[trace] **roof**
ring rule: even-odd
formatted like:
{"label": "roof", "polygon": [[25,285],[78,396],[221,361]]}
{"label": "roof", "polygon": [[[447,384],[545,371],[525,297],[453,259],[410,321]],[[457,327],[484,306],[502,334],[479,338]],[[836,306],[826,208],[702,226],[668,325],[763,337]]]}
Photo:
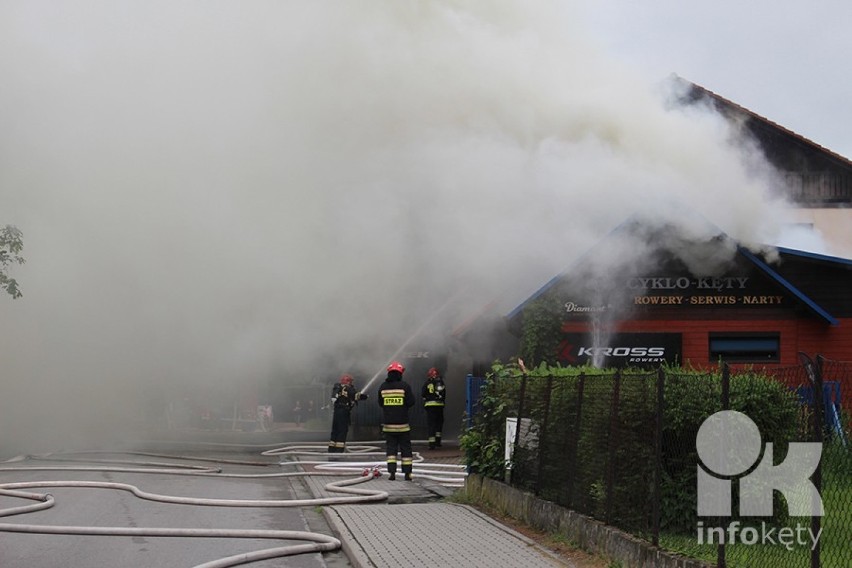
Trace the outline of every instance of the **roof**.
{"label": "roof", "polygon": [[[838,325],[838,320],[800,289],[795,286],[757,255],[737,242],[736,247],[736,254],[745,259],[786,291],[813,314],[830,325]],[[512,320],[518,317],[528,305],[551,289],[559,282],[577,269],[594,249],[590,249],[569,267],[551,279],[523,302],[512,310],[505,316],[507,320]],[[840,265],[846,267],[852,267],[852,260],[839,258],[786,248],[776,247],[771,247],[784,254],[817,260],[821,262]],[[634,218],[630,218],[612,231],[596,246],[600,246],[615,235],[629,227]],[[720,230],[716,229],[718,237],[730,239],[727,235]]]}
{"label": "roof", "polygon": [[687,83],[697,95],[708,97],[724,106],[742,113],[779,131],[789,136],[804,145],[808,146],[817,151],[825,154],[840,162],[847,167],[852,168],[852,160],[845,157],[771,120],[704,87],[675,75],[675,79]]}
{"label": "roof", "polygon": [[[574,267],[580,265],[591,253],[593,249],[589,249],[577,259],[567,268],[552,278],[523,302],[508,313],[506,318],[511,320],[521,313],[526,306],[556,285],[560,280],[571,272]],[[622,231],[635,219],[631,217],[610,231],[608,234],[601,242]]]}
{"label": "roof", "polygon": [[757,267],[789,292],[808,308],[812,312],[832,325],[838,325],[838,320],[822,308],[805,294],[786,280],[786,279],[750,251],[738,245],[738,253],[748,259]]}
{"label": "roof", "polygon": [[852,267],[852,259],[845,259],[843,258],[805,251],[797,250],[784,247],[776,247],[779,253],[823,262],[845,266]]}

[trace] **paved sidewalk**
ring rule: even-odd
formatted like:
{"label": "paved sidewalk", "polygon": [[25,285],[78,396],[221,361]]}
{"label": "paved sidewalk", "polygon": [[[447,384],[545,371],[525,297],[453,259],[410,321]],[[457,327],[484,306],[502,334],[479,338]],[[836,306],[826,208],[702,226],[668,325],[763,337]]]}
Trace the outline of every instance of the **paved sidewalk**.
{"label": "paved sidewalk", "polygon": [[343,545],[343,549],[355,568],[444,568],[451,566],[470,568],[548,568],[568,566],[529,539],[467,506],[453,503],[411,503],[380,505],[347,505],[324,508],[325,517]]}
{"label": "paved sidewalk", "polygon": [[[327,506],[322,509],[326,521],[342,544],[344,553],[355,568],[443,568],[450,566],[477,568],[549,568],[570,566],[550,552],[525,536],[468,506],[442,500],[457,491],[418,473],[419,468],[428,466],[414,463],[414,481],[405,482],[398,473],[397,481],[390,481],[385,474],[360,487],[388,492],[389,497],[384,503]],[[422,452],[427,463],[459,463],[461,453],[456,448]],[[336,495],[325,490],[325,484],[335,478],[318,476],[306,478],[307,490],[315,497],[328,497]]]}

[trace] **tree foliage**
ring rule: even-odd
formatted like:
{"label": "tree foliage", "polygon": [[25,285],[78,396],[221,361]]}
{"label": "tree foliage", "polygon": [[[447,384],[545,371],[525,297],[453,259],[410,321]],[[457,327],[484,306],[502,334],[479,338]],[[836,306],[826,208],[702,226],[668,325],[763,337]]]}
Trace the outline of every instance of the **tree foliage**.
{"label": "tree foliage", "polygon": [[535,300],[525,309],[523,314],[524,322],[521,341],[520,353],[522,358],[535,366],[542,363],[555,364],[558,347],[561,335],[562,314],[560,303],[554,296],[545,296]]}
{"label": "tree foliage", "polygon": [[7,225],[0,230],[0,288],[2,288],[14,298],[18,298],[22,296],[18,283],[15,279],[8,276],[8,269],[10,265],[17,264],[24,264],[25,260],[21,254],[23,249],[23,233],[16,227],[11,225]]}

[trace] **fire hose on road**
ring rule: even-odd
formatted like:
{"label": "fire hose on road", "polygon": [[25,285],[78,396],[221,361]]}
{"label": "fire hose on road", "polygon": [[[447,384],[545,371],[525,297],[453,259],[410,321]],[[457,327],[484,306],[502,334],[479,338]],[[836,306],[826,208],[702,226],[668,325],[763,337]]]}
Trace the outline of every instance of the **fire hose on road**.
{"label": "fire hose on road", "polygon": [[[73,471],[136,473],[242,478],[294,477],[312,476],[347,476],[343,480],[327,483],[324,488],[330,492],[346,494],[341,496],[286,500],[197,498],[152,493],[126,483],[91,481],[27,481],[0,484],[0,496],[36,501],[32,504],[0,509],[0,518],[21,515],[52,508],[56,503],[54,496],[48,493],[36,493],[23,490],[37,488],[70,488],[115,490],[128,492],[140,499],[171,504],[223,507],[297,507],[378,502],[387,500],[388,492],[352,487],[382,476],[384,455],[377,446],[357,445],[349,447],[349,453],[362,457],[378,456],[376,461],[330,462],[326,460],[304,460],[303,456],[320,456],[326,446],[285,446],[262,452],[264,456],[289,456],[296,459],[276,463],[239,461],[134,452],[114,452],[174,459],[259,466],[311,465],[317,472],[284,472],[245,474],[224,472],[221,468],[175,463],[91,459],[81,460],[68,453],[22,456],[0,463],[9,464],[33,460],[70,461],[84,461],[102,465],[7,465],[0,468],[0,472]],[[330,552],[341,548],[341,542],[332,536],[306,531],[190,528],[63,526],[8,523],[0,523],[0,531],[6,532],[69,535],[155,537],[265,539],[307,541],[302,544],[293,544],[234,555],[197,565],[193,568],[221,568],[298,554]],[[464,467],[453,464],[426,464],[418,454],[418,476],[451,487],[463,486],[464,481]],[[86,455],[113,452],[82,452]],[[356,472],[361,473],[356,477],[350,477]]]}
{"label": "fire hose on road", "polygon": [[[358,461],[330,462],[323,460],[310,461],[301,458],[297,461],[279,462],[282,466],[298,464],[312,465],[321,470],[330,470],[356,472],[365,467],[379,469],[383,474],[387,473],[386,466],[384,462],[386,456],[379,446],[382,442],[369,441],[359,444],[346,444],[347,455],[356,455],[360,457],[377,456],[374,461]],[[463,487],[466,476],[466,466],[458,464],[438,463],[427,463],[419,452],[413,452],[413,461],[417,478],[430,480],[447,487],[458,488]],[[282,448],[264,451],[261,455],[272,456],[317,456],[326,455],[326,446],[287,446]]]}
{"label": "fire hose on road", "polygon": [[[124,527],[60,526],[0,523],[0,531],[44,534],[118,536],[181,537],[251,538],[310,541],[312,543],[264,549],[223,558],[198,565],[194,568],[223,568],[268,559],[305,553],[333,551],[341,547],[341,542],[335,538],[322,534],[302,531],[158,528]],[[21,487],[96,487],[128,490],[139,496],[137,488],[125,484],[88,482],[60,482],[5,483],[0,490],[0,494],[8,496],[40,501],[38,504],[0,510],[0,516],[6,516],[25,513],[52,507],[55,501],[52,495],[17,491],[5,488],[10,486]]]}

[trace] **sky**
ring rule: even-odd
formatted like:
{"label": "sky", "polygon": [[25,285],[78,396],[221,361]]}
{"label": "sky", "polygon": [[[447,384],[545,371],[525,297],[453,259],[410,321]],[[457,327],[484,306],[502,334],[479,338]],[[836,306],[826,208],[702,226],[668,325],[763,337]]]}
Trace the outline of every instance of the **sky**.
{"label": "sky", "polygon": [[[501,294],[524,298],[631,214],[673,224],[696,237],[682,212],[694,210],[743,243],[771,243],[784,235],[788,206],[771,197],[773,172],[720,118],[703,110],[670,108],[666,77],[678,74],[841,153],[848,153],[848,78],[840,77],[842,42],[839,1],[831,12],[818,3],[799,15],[762,2],[771,19],[751,5],[684,8],[673,2],[618,7],[612,2],[497,0],[488,3],[371,1],[132,2],[119,0],[0,0],[0,220],[23,230],[27,264],[13,269],[25,297],[0,301],[0,437],[27,421],[30,441],[61,433],[80,442],[139,420],[167,397],[227,397],[247,385],[282,385],[354,372],[360,381],[379,371],[426,323],[447,329]],[[809,30],[808,41],[793,42],[796,29]]]}
{"label": "sky", "polygon": [[675,73],[759,114],[847,158],[852,159],[852,137],[849,127],[852,122],[852,77],[849,72],[852,41],[848,29],[852,21],[852,5],[842,0],[819,0],[809,3],[787,0],[680,2],[676,0],[656,0],[652,2],[626,2],[603,0],[588,4],[590,24],[596,36],[614,56],[652,77]]}

